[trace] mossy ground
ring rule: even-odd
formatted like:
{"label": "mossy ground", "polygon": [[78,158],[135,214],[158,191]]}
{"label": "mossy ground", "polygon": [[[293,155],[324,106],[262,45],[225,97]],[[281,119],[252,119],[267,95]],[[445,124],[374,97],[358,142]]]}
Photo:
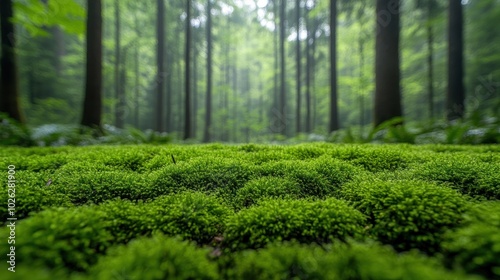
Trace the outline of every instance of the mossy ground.
{"label": "mossy ground", "polygon": [[[7,166],[14,164],[16,181],[16,273],[9,272],[4,260],[0,279],[293,279],[494,279],[500,277],[500,146],[390,145],[360,145],[306,144],[286,146],[210,144],[212,145],[110,146],[44,148],[1,148],[0,165],[7,181]],[[6,222],[8,192],[6,186],[0,190],[0,216]],[[0,246],[3,257],[9,252],[8,228],[4,226]]]}

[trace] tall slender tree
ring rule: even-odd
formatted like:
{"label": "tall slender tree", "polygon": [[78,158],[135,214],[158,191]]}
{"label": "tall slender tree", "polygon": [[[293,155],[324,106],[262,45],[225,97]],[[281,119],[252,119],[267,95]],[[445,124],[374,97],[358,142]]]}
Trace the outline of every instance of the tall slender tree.
{"label": "tall slender tree", "polygon": [[164,43],[165,39],[164,18],[165,9],[164,8],[164,0],[157,0],[157,23],[156,28],[157,50],[157,59],[156,64],[157,68],[156,91],[156,100],[155,123],[155,131],[164,131],[163,112],[164,105],[163,103],[165,78],[164,71]]}
{"label": "tall slender tree", "polygon": [[114,4],[115,12],[115,59],[114,63],[115,79],[115,96],[116,100],[115,107],[115,126],[119,128],[123,128],[124,124],[124,102],[125,102],[122,89],[122,85],[120,81],[121,69],[121,32],[120,9],[120,4],[119,0],[115,0]]}
{"label": "tall slender tree", "polygon": [[428,53],[427,57],[428,71],[428,95],[429,117],[434,119],[434,86],[433,88],[434,80],[434,71],[433,67],[434,47],[433,49],[434,41],[434,35],[432,21],[435,15],[436,8],[434,6],[436,5],[435,0],[427,0],[427,39]]}
{"label": "tall slender tree", "polygon": [[286,9],[286,4],[287,0],[281,0],[280,11],[280,16],[279,20],[280,26],[280,41],[279,45],[280,61],[280,90],[279,107],[280,121],[279,134],[286,135],[288,131],[287,121],[286,102],[286,72],[285,49],[285,31]]}
{"label": "tall slender tree", "polygon": [[331,132],[339,129],[338,109],[337,84],[337,52],[336,48],[337,34],[337,0],[330,0],[330,15],[329,19],[330,27],[330,40],[329,44],[330,50],[330,106],[329,110],[330,114],[329,119],[329,132]]}
{"label": "tall slender tree", "polygon": [[1,36],[1,60],[0,65],[1,69],[0,94],[0,112],[6,113],[8,117],[16,120],[21,123],[24,123],[24,117],[20,109],[17,66],[15,50],[15,39],[14,24],[10,21],[13,16],[12,1],[10,0],[0,0],[0,12]]}
{"label": "tall slender tree", "polygon": [[81,124],[85,126],[94,128],[100,131],[101,127],[102,99],[102,5],[101,0],[87,0],[87,22],[86,35],[87,39],[86,44],[86,51],[87,55],[86,60],[86,68],[85,95],[83,105],[83,111]]}
{"label": "tall slender tree", "polygon": [[306,90],[305,99],[306,105],[305,128],[305,132],[310,134],[311,130],[312,119],[311,121],[312,116],[311,111],[312,110],[311,105],[311,74],[312,70],[311,63],[312,65],[311,52],[312,30],[312,26],[310,18],[310,9],[307,7],[306,22],[307,37],[306,42],[306,49],[305,53],[306,57]]}
{"label": "tall slender tree", "polygon": [[464,99],[465,97],[463,79],[463,16],[461,0],[449,0],[448,31],[448,83],[446,104],[447,110],[447,118],[449,121],[461,118],[463,118],[465,108]]}
{"label": "tall slender tree", "polygon": [[[134,84],[134,123],[137,128],[139,127],[139,98],[140,86],[139,82],[140,78],[139,59],[139,45],[137,44],[135,45],[134,60],[134,75],[135,79]],[[138,14],[134,13],[134,30],[138,40],[140,36],[140,32],[139,27],[137,15]]]}
{"label": "tall slender tree", "polygon": [[400,71],[399,48],[400,20],[399,14],[400,12],[400,0],[377,0],[376,5],[377,22],[376,25],[376,45],[375,70],[376,82],[374,114],[374,124],[378,125],[393,118],[402,116],[400,89]]}
{"label": "tall slender tree", "polygon": [[212,25],[211,0],[207,0],[207,24],[206,28],[207,36],[207,63],[206,61],[207,73],[206,105],[205,114],[205,125],[204,129],[203,142],[207,142],[211,141],[211,136],[212,104]]}
{"label": "tall slender tree", "polygon": [[296,32],[297,36],[296,41],[296,68],[297,96],[296,119],[296,130],[297,134],[301,132],[302,129],[301,124],[301,109],[302,105],[301,94],[301,55],[300,32],[300,16],[301,6],[300,8],[301,0],[296,0]]}
{"label": "tall slender tree", "polygon": [[186,0],[186,33],[185,56],[185,111],[184,136],[184,140],[192,138],[191,120],[192,116],[191,109],[191,56],[191,46],[192,42],[191,29],[191,0]]}

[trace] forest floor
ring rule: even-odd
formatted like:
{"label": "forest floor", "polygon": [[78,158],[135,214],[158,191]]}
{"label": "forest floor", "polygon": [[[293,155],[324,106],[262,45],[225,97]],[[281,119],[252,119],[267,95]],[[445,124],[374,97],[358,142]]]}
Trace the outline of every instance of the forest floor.
{"label": "forest floor", "polygon": [[5,188],[0,189],[0,215],[5,222],[1,231],[2,279],[293,279],[460,279],[500,279],[500,146],[406,145],[368,145],[315,143],[295,145],[149,145],[27,148],[1,147],[0,158]]}

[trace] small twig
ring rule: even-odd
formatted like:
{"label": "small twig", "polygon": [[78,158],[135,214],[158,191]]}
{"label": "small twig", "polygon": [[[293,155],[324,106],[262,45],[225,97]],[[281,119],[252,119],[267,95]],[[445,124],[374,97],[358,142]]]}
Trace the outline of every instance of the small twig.
{"label": "small twig", "polygon": [[172,160],[175,165],[176,163],[175,159],[173,155],[173,154],[171,154]]}
{"label": "small twig", "polygon": [[52,179],[49,179],[46,184],[46,186],[48,186],[52,183]]}

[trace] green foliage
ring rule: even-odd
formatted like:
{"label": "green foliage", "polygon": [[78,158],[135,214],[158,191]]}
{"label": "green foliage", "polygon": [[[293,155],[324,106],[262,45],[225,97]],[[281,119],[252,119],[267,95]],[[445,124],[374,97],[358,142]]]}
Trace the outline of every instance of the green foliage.
{"label": "green foliage", "polygon": [[472,117],[466,120],[447,123],[440,121],[436,121],[416,122],[401,124],[402,118],[394,118],[374,128],[368,127],[351,127],[333,132],[330,136],[328,141],[336,143],[398,143],[421,144],[491,144],[500,143],[500,137],[499,122],[497,118],[492,118],[486,119],[480,115],[478,121]]}
{"label": "green foliage", "polygon": [[451,232],[447,235],[447,240],[443,243],[444,253],[447,263],[451,267],[457,267],[462,268],[469,273],[473,273],[481,275],[489,279],[495,279],[500,277],[500,265],[498,261],[500,258],[500,203],[496,200],[495,202],[477,205],[471,210],[464,226],[455,231]]}
{"label": "green foliage", "polygon": [[478,161],[470,156],[457,154],[458,155],[444,155],[437,158],[437,156],[428,162],[414,168],[414,176],[426,180],[446,183],[464,194],[492,199],[500,199],[500,170],[500,164],[496,162],[487,163]]}
{"label": "green foliage", "polygon": [[234,266],[228,273],[228,279],[382,279],[434,279],[438,280],[445,279],[477,279],[473,277],[467,278],[463,274],[449,272],[437,262],[414,253],[399,255],[389,248],[376,245],[344,244],[335,244],[324,248],[314,245],[307,245],[294,243],[275,244],[259,251],[251,250],[238,253]]}
{"label": "green foliage", "polygon": [[301,190],[297,182],[287,178],[273,177],[263,177],[256,179],[254,179],[246,183],[245,186],[238,190],[234,199],[234,203],[237,208],[249,207],[262,199],[269,198],[277,198],[290,199],[299,198]]}
{"label": "green foliage", "polygon": [[148,206],[148,214],[155,229],[169,235],[179,235],[184,239],[196,241],[200,244],[209,244],[217,235],[221,235],[224,229],[225,221],[230,214],[230,210],[222,204],[219,199],[199,193],[186,192],[184,193],[158,198]]}
{"label": "green foliage", "polygon": [[[110,245],[112,241],[112,236],[106,229],[106,224],[104,212],[97,211],[89,207],[80,207],[78,208],[60,208],[47,210],[39,213],[35,216],[24,220],[16,226],[16,262],[37,265],[42,265],[51,269],[64,268],[70,271],[82,271],[86,270],[97,261],[98,255],[103,253]],[[6,241],[0,246],[8,246]],[[7,251],[6,248],[2,247],[3,252]]]}
{"label": "green foliage", "polygon": [[339,239],[345,241],[348,237],[361,238],[364,234],[363,225],[365,221],[363,215],[350,207],[343,201],[331,198],[326,200],[315,201],[297,200],[266,200],[256,206],[242,210],[229,219],[225,233],[225,244],[229,249],[234,250],[263,247],[268,243],[276,241],[296,240],[302,243],[309,243],[313,242],[326,243]]}
{"label": "green foliage", "polygon": [[147,198],[147,194],[142,193],[144,182],[141,176],[135,173],[119,171],[100,171],[95,170],[87,172],[79,171],[59,172],[48,189],[54,193],[64,194],[70,201],[76,205],[90,203],[101,203],[107,200],[118,198],[133,200],[137,200]]}
{"label": "green foliage", "polygon": [[333,150],[330,154],[335,158],[345,160],[354,165],[360,166],[370,172],[389,171],[393,171],[407,167],[408,158],[408,154],[404,153],[403,148],[397,149],[392,149],[387,146],[377,147],[376,149],[371,146],[358,145],[360,146],[346,146],[345,148]]}
{"label": "green foliage", "polygon": [[375,180],[371,181],[352,182],[346,185],[342,192],[344,197],[352,203],[356,209],[367,215],[371,224],[369,233],[383,243],[392,245],[398,250],[408,250],[416,248],[429,253],[434,253],[439,251],[443,233],[448,229],[456,227],[462,218],[461,214],[465,211],[465,201],[459,194],[454,191],[434,184],[421,181],[390,181]]}
{"label": "green foliage", "polygon": [[[492,279],[498,276],[498,234],[500,221],[497,208],[499,147],[492,145],[473,146],[427,145],[338,145],[316,143],[288,146],[243,145],[229,146],[220,144],[183,146],[179,145],[154,146],[34,147],[30,148],[6,147],[0,150],[0,167],[16,166],[16,245],[16,262],[30,264],[38,274],[32,279],[93,279],[102,273],[88,274],[98,259],[114,247],[159,233],[212,247],[211,255],[217,259],[221,276],[228,279],[263,278],[280,279],[295,276],[301,278],[384,279],[381,275],[388,275],[394,279],[463,279],[462,270]],[[437,256],[454,274],[442,274],[442,268],[433,261],[434,257],[409,257],[407,252],[398,255],[366,245],[338,245],[352,238],[366,242],[367,237],[392,246],[399,252],[415,249]],[[282,255],[275,249],[264,249],[271,243],[279,244],[291,240],[307,245],[293,245],[304,249],[290,249],[284,244]],[[29,279],[30,274],[19,265],[19,277]],[[8,193],[5,188],[0,194],[0,199],[7,200]],[[5,203],[1,215],[6,219],[7,211]],[[319,244],[322,248],[311,249],[310,243]],[[0,249],[6,252],[8,244],[2,243]],[[0,234],[8,235],[8,228],[3,228]],[[259,250],[241,252],[246,249]]]}
{"label": "green foliage", "polygon": [[17,12],[15,13],[14,22],[20,24],[29,31],[32,36],[47,36],[48,34],[44,27],[48,27],[56,25],[61,26],[63,30],[71,34],[83,34],[85,28],[84,26],[85,10],[77,1],[71,0],[49,0],[46,6],[42,1],[32,0],[25,2],[15,2],[14,7]]}
{"label": "green foliage", "polygon": [[159,171],[157,177],[152,184],[152,188],[150,191],[157,194],[177,192],[188,189],[189,190],[220,193],[223,196],[233,196],[237,189],[243,187],[246,182],[254,177],[254,171],[248,164],[232,159],[222,159],[208,156],[194,159],[190,161],[166,166]]}
{"label": "green foliage", "polygon": [[327,179],[319,174],[312,166],[310,163],[296,160],[290,161],[284,161],[266,163],[261,165],[258,169],[260,176],[268,176],[286,178],[294,181],[299,185],[300,191],[300,195],[304,197],[312,196],[313,197],[324,197],[335,192],[336,186],[329,183]]}
{"label": "green foliage", "polygon": [[[47,181],[46,173],[36,173],[25,171],[17,171],[15,175],[16,179],[15,198],[15,216],[19,219],[26,218],[31,212],[38,212],[44,209],[55,206],[62,207],[66,207],[73,206],[69,198],[64,193],[55,193],[46,188]],[[7,209],[7,201],[9,197],[8,188],[0,188],[0,199],[6,202],[1,204],[0,209],[0,217],[5,221],[9,216]]]}
{"label": "green foliage", "polygon": [[215,263],[210,262],[208,258],[208,250],[197,248],[194,244],[176,239],[166,237],[162,235],[156,235],[151,238],[142,238],[132,241],[130,244],[114,248],[106,256],[101,258],[91,273],[92,279],[100,279],[104,280],[113,279],[139,279],[150,280],[173,279],[219,279],[219,277]]}
{"label": "green foliage", "polygon": [[33,144],[33,140],[31,138],[29,129],[25,126],[19,123],[14,120],[7,117],[4,113],[0,113],[0,145],[4,146],[11,145],[25,146],[29,146]]}

